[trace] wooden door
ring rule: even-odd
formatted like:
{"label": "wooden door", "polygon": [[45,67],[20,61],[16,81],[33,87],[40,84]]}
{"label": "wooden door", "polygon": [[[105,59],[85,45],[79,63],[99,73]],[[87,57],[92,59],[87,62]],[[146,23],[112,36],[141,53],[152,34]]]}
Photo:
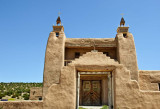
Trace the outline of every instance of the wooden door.
{"label": "wooden door", "polygon": [[96,81],[94,80],[90,81],[86,80],[88,81],[84,80],[86,81],[82,81],[82,105],[87,106],[96,106],[101,105],[101,81]]}

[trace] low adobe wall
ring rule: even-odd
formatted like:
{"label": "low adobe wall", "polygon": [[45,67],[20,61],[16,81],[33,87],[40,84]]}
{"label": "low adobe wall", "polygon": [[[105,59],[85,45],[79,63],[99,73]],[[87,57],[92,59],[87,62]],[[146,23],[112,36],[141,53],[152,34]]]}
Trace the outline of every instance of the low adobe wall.
{"label": "low adobe wall", "polygon": [[160,83],[160,71],[151,71],[147,70],[149,71],[145,70],[139,70],[139,85],[141,90],[145,90],[148,91],[146,90],[151,91],[159,91],[159,88],[158,83]]}
{"label": "low adobe wall", "polygon": [[[140,86],[137,81],[133,80],[130,79],[130,71],[128,70],[124,67],[120,68],[116,68],[115,75],[115,108],[118,109],[118,108],[121,109],[159,109],[160,103],[160,91],[153,91],[149,90],[143,91],[145,90],[140,90]],[[153,75],[150,74],[150,78],[149,80],[153,80],[151,78],[153,78]],[[156,74],[159,75],[158,71]],[[147,77],[146,80],[148,79]]]}
{"label": "low adobe wall", "polygon": [[2,106],[2,109],[43,109],[43,102],[41,101],[0,101],[0,109]]}
{"label": "low adobe wall", "polygon": [[30,98],[28,99],[33,100],[39,100],[39,98],[42,98],[42,87],[33,87],[31,88],[30,89]]}

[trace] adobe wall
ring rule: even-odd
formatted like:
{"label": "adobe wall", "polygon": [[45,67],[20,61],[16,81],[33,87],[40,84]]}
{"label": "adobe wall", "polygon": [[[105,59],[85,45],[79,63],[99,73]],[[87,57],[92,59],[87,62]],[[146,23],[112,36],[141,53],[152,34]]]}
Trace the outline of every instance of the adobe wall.
{"label": "adobe wall", "polygon": [[41,101],[0,101],[0,107],[2,107],[2,109],[43,109],[43,102]]}
{"label": "adobe wall", "polygon": [[160,91],[144,91],[140,90],[139,85],[137,81],[133,80],[130,79],[130,71],[125,68],[126,67],[117,67],[114,72],[115,74],[115,95],[116,95],[114,99],[115,101],[115,108],[118,109],[136,109],[159,109],[160,103]]}
{"label": "adobe wall", "polygon": [[61,75],[60,82],[59,84],[55,84],[51,85],[51,86],[48,90],[48,92],[44,98],[44,106],[43,104],[44,109],[75,109],[76,107],[76,86],[77,70],[80,71],[87,71],[87,70],[91,71],[96,69],[98,71],[102,70],[104,71],[108,70],[105,65],[109,65],[112,67],[114,67],[110,65],[114,64],[118,65],[118,62],[116,62],[112,59],[111,59],[105,55],[101,52],[89,52],[85,54],[78,59],[75,60],[68,64],[68,66],[64,66],[61,71]]}
{"label": "adobe wall", "polygon": [[96,47],[116,47],[117,46],[116,43],[117,45],[115,38],[67,38],[65,42],[65,47],[69,48],[78,47],[90,47],[94,45],[94,43]]}
{"label": "adobe wall", "polygon": [[56,37],[56,33],[55,32],[51,32],[49,36],[47,45],[46,50],[45,59],[43,80],[43,97],[47,92],[48,88],[53,84],[55,83],[59,83],[60,73],[61,69],[64,65],[64,51],[65,35],[63,31],[59,32],[59,37]]}
{"label": "adobe wall", "polygon": [[33,87],[31,88],[30,89],[30,98],[28,99],[33,100],[39,100],[40,96],[42,99],[42,87]]}
{"label": "adobe wall", "polygon": [[[93,47],[89,48],[66,48],[65,51],[65,60],[74,60],[75,58],[75,52],[80,52],[80,54],[81,56],[87,52],[90,52],[95,49]],[[116,48],[96,48],[97,51],[98,49],[98,52],[108,52],[109,53],[109,57],[113,58],[111,59],[116,59],[117,58],[116,53]]]}
{"label": "adobe wall", "polygon": [[62,69],[61,74],[60,83],[58,84],[53,84],[49,87],[48,92],[44,98],[44,102],[43,109],[75,109],[76,105],[76,79],[75,68],[71,66],[66,66]]}
{"label": "adobe wall", "polygon": [[159,109],[160,103],[160,91],[144,91],[140,90],[138,82],[135,80],[131,80],[130,71],[123,65],[116,62],[108,57],[106,57],[103,53],[99,52],[90,52],[85,54],[71,63],[69,63],[69,65],[62,68],[61,73],[60,83],[58,84],[53,84],[48,90],[48,92],[44,99],[44,103],[43,108],[46,109],[75,109],[76,105],[76,77],[77,70],[80,71],[107,71],[105,70],[112,71],[112,72],[114,79],[114,109]]}
{"label": "adobe wall", "polygon": [[160,83],[160,71],[151,71],[139,70],[139,81],[140,89],[142,90],[146,90],[159,91],[159,88],[158,83]]}
{"label": "adobe wall", "polygon": [[116,37],[117,41],[117,60],[121,63],[119,64],[123,64],[127,69],[131,71],[131,79],[139,81],[138,80],[138,67],[137,62],[136,49],[135,47],[133,35],[131,33],[127,33],[127,37],[123,37],[123,34],[121,33],[117,33]]}

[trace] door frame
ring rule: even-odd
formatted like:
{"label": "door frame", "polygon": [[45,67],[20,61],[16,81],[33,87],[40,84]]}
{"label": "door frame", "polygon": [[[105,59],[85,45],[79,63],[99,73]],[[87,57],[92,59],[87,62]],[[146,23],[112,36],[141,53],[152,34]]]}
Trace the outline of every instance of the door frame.
{"label": "door frame", "polygon": [[80,92],[80,76],[83,75],[101,75],[105,74],[106,76],[106,74],[110,76],[107,77],[111,79],[108,79],[109,89],[111,89],[111,92],[107,94],[109,95],[108,98],[109,102],[108,100],[109,109],[111,109],[111,105],[113,105],[112,99],[113,101],[112,97],[113,99],[113,92],[112,94],[113,86],[112,88],[113,84],[112,79],[113,81],[112,76],[109,75],[112,75],[112,72],[105,71],[101,72],[98,72],[94,71],[96,72],[91,71],[93,72],[85,71],[77,71],[77,74],[76,87],[77,85],[76,90],[77,100],[75,101],[77,101],[76,105],[77,103],[76,108],[78,109],[79,108],[79,104]]}

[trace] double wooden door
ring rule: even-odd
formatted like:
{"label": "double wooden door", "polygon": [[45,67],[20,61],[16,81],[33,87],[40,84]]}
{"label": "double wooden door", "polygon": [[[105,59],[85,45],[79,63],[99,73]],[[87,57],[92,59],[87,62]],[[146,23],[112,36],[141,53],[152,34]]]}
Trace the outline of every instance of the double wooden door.
{"label": "double wooden door", "polygon": [[101,105],[101,81],[95,80],[83,80],[82,83],[82,105],[87,106],[96,106]]}

